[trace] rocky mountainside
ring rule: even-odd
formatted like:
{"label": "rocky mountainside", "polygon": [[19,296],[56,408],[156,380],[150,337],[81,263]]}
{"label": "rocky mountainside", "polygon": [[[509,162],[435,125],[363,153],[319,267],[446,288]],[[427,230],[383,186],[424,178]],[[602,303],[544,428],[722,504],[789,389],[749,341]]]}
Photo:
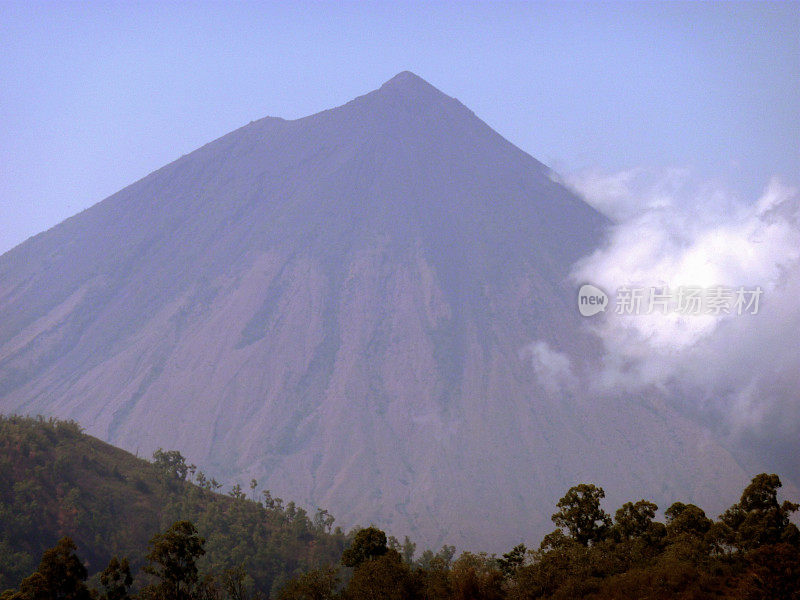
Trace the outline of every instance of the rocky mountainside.
{"label": "rocky mountainside", "polygon": [[572,287],[564,281],[572,263],[598,245],[607,220],[554,180],[549,169],[502,138],[467,108],[413,74],[404,71],[374,91],[337,108],[292,121],[272,117],[253,122],[181,158],[0,257],[0,411],[51,415],[78,420],[89,433],[147,456],[157,447],[176,448],[221,480],[245,482],[253,477],[276,493],[331,510],[343,526],[371,522],[430,546],[445,542],[500,550],[550,530],[550,508],[569,485],[589,480],[615,490],[623,498],[688,499],[710,508],[739,491],[748,479],[729,453],[688,420],[640,398],[586,401],[537,381],[527,349],[534,340],[577,359],[594,353],[594,343],[581,333]]}

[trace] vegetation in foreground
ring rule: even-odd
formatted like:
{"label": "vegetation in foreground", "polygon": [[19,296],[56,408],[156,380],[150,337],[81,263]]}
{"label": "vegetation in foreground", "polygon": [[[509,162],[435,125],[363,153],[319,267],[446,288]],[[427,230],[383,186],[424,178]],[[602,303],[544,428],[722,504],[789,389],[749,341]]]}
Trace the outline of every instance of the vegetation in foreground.
{"label": "vegetation in foreground", "polygon": [[[42,554],[38,567],[15,588],[2,593],[0,600],[122,600],[135,597],[144,600],[245,600],[270,597],[285,600],[366,599],[493,600],[604,598],[673,598],[800,599],[800,530],[789,520],[799,505],[777,499],[781,481],[775,474],[758,474],[746,488],[739,501],[714,521],[695,505],[676,502],[665,511],[666,523],[655,520],[657,505],[645,500],[626,503],[611,517],[601,506],[605,491],[591,483],[574,486],[558,503],[552,518],[557,528],[533,551],[520,544],[501,557],[465,552],[455,559],[455,548],[446,546],[436,554],[428,550],[415,560],[415,545],[407,539],[401,544],[373,526],[346,536],[340,531],[329,532],[332,520],[321,510],[313,522],[302,513],[303,530],[313,539],[299,537],[283,507],[271,506],[268,492],[262,505],[235,488],[227,498],[184,480],[189,468],[177,452],[158,452],[153,465],[167,490],[176,485],[182,498],[207,492],[206,502],[219,505],[213,517],[222,517],[223,525],[208,518],[208,513],[186,500],[170,500],[178,512],[192,505],[199,516],[197,527],[190,519],[179,519],[151,538],[139,569],[126,557],[113,556],[92,580],[74,540],[65,536]],[[8,427],[13,424],[17,433],[48,432],[88,439],[72,424],[14,419],[0,420],[0,442],[3,450],[0,474],[6,482]],[[277,520],[265,529],[283,536],[293,548],[303,550],[304,559],[276,554],[258,555],[257,547],[276,538],[253,535],[263,518]],[[0,561],[25,554],[14,551],[21,538],[9,536],[10,526],[21,527],[17,519],[10,518],[5,489],[0,522],[0,543],[4,551]],[[293,578],[273,579],[266,590],[260,578],[266,563],[270,573],[287,573],[287,564],[293,565]],[[124,539],[132,535],[122,520],[109,530]],[[327,552],[309,552],[318,542],[327,543]],[[87,543],[88,553],[99,554],[98,548]],[[30,521],[31,533],[45,534]],[[233,525],[237,533],[219,537]],[[271,556],[275,563],[261,562]]]}
{"label": "vegetation in foreground", "polygon": [[252,586],[269,594],[299,572],[337,562],[348,540],[341,530],[333,527],[333,519],[324,509],[311,516],[291,502],[286,503],[259,489],[253,480],[246,492],[237,485],[226,494],[219,493],[221,485],[184,461],[178,451],[157,451],[152,463],[84,434],[74,422],[0,416],[0,591],[16,586],[36,569],[45,551],[67,535],[74,542],[94,587],[100,586],[99,575],[114,556],[128,558],[136,590],[144,586],[150,576],[143,569],[147,563],[148,541],[177,521],[191,521],[205,540],[204,553],[197,561],[200,570],[220,576],[227,570],[245,566]]}

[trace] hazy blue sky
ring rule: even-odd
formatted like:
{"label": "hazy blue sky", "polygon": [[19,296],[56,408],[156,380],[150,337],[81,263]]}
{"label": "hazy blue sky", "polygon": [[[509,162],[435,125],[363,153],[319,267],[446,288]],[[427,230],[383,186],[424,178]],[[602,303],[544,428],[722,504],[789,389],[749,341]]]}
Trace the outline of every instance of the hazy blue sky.
{"label": "hazy blue sky", "polygon": [[744,197],[754,197],[773,175],[795,184],[800,178],[800,3],[769,4],[393,3],[204,3],[120,2],[110,3],[0,2],[0,252],[94,203],[170,161],[231,130],[263,116],[299,117],[340,104],[375,88],[401,70],[411,70],[464,103],[510,141],[564,174],[593,167],[611,171],[632,168],[687,167],[703,179],[725,183]]}

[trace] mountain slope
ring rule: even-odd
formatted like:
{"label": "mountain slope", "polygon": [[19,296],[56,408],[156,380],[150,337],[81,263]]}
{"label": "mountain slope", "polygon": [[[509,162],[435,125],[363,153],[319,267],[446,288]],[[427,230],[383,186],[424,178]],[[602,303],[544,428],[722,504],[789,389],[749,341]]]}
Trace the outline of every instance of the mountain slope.
{"label": "mountain slope", "polygon": [[182,448],[192,460],[226,481],[257,479],[305,504],[328,506],[347,526],[369,521],[432,546],[445,542],[499,549],[549,528],[549,516],[538,507],[552,506],[560,491],[582,479],[616,489],[621,496],[683,497],[713,508],[715,499],[740,490],[747,478],[731,456],[691,423],[643,399],[604,400],[588,405],[567,393],[550,392],[536,380],[526,349],[534,340],[580,360],[596,348],[580,331],[571,288],[564,282],[571,264],[598,245],[606,219],[552,179],[547,168],[499,136],[465,107],[407,71],[344,106],[291,122],[271,117],[247,125],[183,157],[0,257],[0,410],[75,418],[90,432],[123,447],[149,453],[158,446]]}

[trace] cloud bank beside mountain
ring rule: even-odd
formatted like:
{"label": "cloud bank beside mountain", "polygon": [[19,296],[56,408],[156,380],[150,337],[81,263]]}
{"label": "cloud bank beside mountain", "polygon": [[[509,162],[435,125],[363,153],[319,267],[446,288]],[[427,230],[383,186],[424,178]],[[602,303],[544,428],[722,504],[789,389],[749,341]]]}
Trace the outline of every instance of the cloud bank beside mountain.
{"label": "cloud bank beside mountain", "polygon": [[[618,173],[585,172],[568,178],[568,184],[614,221],[604,246],[576,264],[571,277],[576,285],[589,281],[610,293],[611,303],[607,311],[584,322],[602,341],[603,356],[582,375],[591,394],[655,394],[722,434],[732,448],[758,455],[768,467],[800,480],[800,373],[800,196],[797,190],[773,179],[757,199],[747,202],[715,185],[693,183],[689,171],[675,169],[659,173],[635,169]],[[620,286],[677,289],[684,286],[762,289],[756,315],[753,307],[743,314],[682,314],[657,310],[650,314],[616,314],[614,295]],[[556,382],[561,382],[569,367],[561,364]],[[546,373],[541,365],[536,374]]]}

